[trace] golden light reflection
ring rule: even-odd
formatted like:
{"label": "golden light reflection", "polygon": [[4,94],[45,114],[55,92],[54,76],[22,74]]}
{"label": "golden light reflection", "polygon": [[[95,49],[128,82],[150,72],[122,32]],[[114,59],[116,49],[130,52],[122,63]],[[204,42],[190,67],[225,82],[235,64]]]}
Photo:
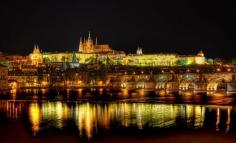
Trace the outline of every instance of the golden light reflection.
{"label": "golden light reflection", "polygon": [[37,103],[34,103],[30,104],[29,110],[29,114],[30,120],[32,124],[32,130],[34,134],[35,136],[38,131],[39,131],[40,127],[40,112],[39,108],[40,109],[38,104]]}
{"label": "golden light reflection", "polygon": [[201,106],[195,106],[195,112],[194,110],[195,115],[193,116],[195,116],[194,125],[195,128],[202,128],[204,123],[205,113],[205,107]]}
{"label": "golden light reflection", "polygon": [[71,114],[71,110],[67,109],[70,108],[65,104],[61,102],[46,102],[42,104],[42,119],[45,120],[54,121],[55,125],[55,127],[60,128],[60,130],[63,126],[63,121],[66,120],[67,120],[72,117],[69,115]]}
{"label": "golden light reflection", "polygon": [[102,95],[103,93],[103,88],[99,88],[99,95]]}
{"label": "golden light reflection", "polygon": [[12,99],[12,100],[16,100],[17,93],[17,89],[13,88],[15,89],[11,89],[10,92]]}
{"label": "golden light reflection", "polygon": [[82,95],[83,90],[84,89],[80,88],[78,90],[78,96],[81,97]]}
{"label": "golden light reflection", "polygon": [[56,102],[56,112],[57,122],[58,120],[57,126],[58,128],[62,128],[63,124],[62,126],[63,111],[62,104],[61,102]]}
{"label": "golden light reflection", "polygon": [[18,119],[22,112],[22,108],[25,106],[23,104],[19,104],[15,102],[9,101],[0,101],[0,113],[6,113],[7,118],[12,119]]}
{"label": "golden light reflection", "polygon": [[229,106],[227,109],[227,120],[226,124],[227,128],[226,126],[226,131],[227,133],[230,129],[231,119],[231,108]]}
{"label": "golden light reflection", "polygon": [[216,119],[216,131],[219,131],[219,127],[220,119],[220,108],[217,108]]}
{"label": "golden light reflection", "polygon": [[93,126],[95,122],[96,116],[95,107],[92,107],[91,104],[87,103],[85,104],[77,105],[76,110],[77,125],[79,129],[80,135],[86,134],[88,138],[91,138],[92,136]]}
{"label": "golden light reflection", "polygon": [[47,89],[41,89],[43,97],[44,96],[45,96],[47,92]]}
{"label": "golden light reflection", "polygon": [[[213,108],[213,110],[216,114],[215,118],[217,123],[210,123],[216,126],[216,130],[220,129],[219,127],[225,126],[225,131],[228,132],[230,128],[231,122],[231,113],[233,109],[232,107],[210,106],[193,105],[167,104],[141,103],[128,103],[124,102],[114,103],[81,103],[71,104],[67,102],[46,102],[38,103],[34,102],[29,104],[29,118],[32,125],[32,131],[35,136],[39,131],[43,129],[52,127],[62,129],[67,126],[68,121],[75,124],[78,129],[80,135],[89,138],[93,137],[93,135],[101,129],[103,131],[110,128],[115,123],[123,127],[135,127],[138,129],[142,129],[146,127],[146,126],[154,128],[167,128],[176,126],[180,123],[185,122],[188,128],[201,128],[204,126],[204,122],[210,122],[205,120],[206,112],[211,111],[205,109]],[[15,102],[0,102],[0,113],[5,112],[8,118],[13,119],[18,118],[22,111],[24,106]],[[220,122],[221,111],[227,111],[227,114],[221,114],[227,118],[225,118],[224,123]],[[48,123],[46,125],[41,123]]]}

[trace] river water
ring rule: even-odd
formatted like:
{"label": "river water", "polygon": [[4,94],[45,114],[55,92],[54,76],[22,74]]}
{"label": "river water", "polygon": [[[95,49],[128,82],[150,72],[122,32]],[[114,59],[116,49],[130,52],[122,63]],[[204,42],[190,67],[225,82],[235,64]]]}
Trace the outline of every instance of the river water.
{"label": "river water", "polygon": [[217,94],[213,96],[201,95],[168,95],[154,96],[156,95],[132,95],[123,97],[122,94],[117,94],[113,96],[122,96],[122,98],[112,97],[106,93],[101,95],[99,94],[73,93],[71,90],[69,94],[55,93],[48,92],[44,94],[38,92],[34,93],[22,92],[6,95],[1,95],[0,106],[0,124],[4,129],[15,130],[11,125],[21,126],[21,130],[25,132],[32,138],[36,137],[38,138],[57,134],[64,135],[71,135],[75,136],[79,139],[84,139],[88,141],[108,133],[111,134],[125,134],[131,132],[143,135],[157,135],[158,137],[159,132],[180,131],[203,131],[220,132],[226,134],[235,134],[236,128],[236,116],[235,95],[219,95]]}

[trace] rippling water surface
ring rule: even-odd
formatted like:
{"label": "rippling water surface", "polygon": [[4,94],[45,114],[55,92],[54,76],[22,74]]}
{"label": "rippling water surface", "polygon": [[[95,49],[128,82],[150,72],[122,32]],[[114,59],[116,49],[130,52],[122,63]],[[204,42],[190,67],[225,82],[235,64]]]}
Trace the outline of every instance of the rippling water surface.
{"label": "rippling water surface", "polygon": [[[100,97],[94,99],[89,96],[70,93],[70,95],[57,95],[50,98],[50,94],[42,95],[41,93],[31,94],[21,93],[23,94],[11,94],[7,96],[2,96],[0,103],[0,125],[6,125],[16,121],[29,131],[32,136],[41,136],[53,134],[54,132],[65,133],[72,133],[78,135],[79,138],[85,138],[89,139],[109,131],[120,132],[129,130],[136,131],[145,131],[145,133],[166,130],[212,130],[226,133],[235,132],[236,126],[236,112],[234,95],[214,96],[197,95],[177,96],[179,97],[169,95],[163,96],[129,96],[129,98],[106,98],[111,96],[95,94],[91,96],[105,96],[104,98]],[[80,98],[84,96],[88,98]]]}

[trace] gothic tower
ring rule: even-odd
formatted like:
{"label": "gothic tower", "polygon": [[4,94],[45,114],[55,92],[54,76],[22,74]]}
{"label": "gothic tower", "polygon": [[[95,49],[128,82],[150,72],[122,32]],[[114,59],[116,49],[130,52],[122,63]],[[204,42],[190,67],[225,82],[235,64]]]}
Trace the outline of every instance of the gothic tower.
{"label": "gothic tower", "polygon": [[81,52],[85,51],[83,49],[83,42],[81,37],[80,36],[79,49],[78,51]]}

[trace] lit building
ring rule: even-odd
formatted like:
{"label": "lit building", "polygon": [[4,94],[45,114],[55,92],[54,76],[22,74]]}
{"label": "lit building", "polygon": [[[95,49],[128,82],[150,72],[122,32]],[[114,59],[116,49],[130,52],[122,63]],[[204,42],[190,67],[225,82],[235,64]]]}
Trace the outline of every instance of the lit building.
{"label": "lit building", "polygon": [[162,66],[181,66],[198,65],[202,65],[206,64],[206,60],[204,56],[204,54],[201,50],[197,55],[186,55],[168,54],[143,54],[143,52],[141,48],[138,48],[137,50],[137,54],[130,54],[124,57],[123,60],[122,64],[124,65],[137,66],[157,66],[155,67]]}
{"label": "lit building", "polygon": [[172,54],[141,54],[143,55],[137,54],[134,55],[132,54],[128,55],[123,59],[123,65],[138,66],[175,66],[177,62],[178,58],[178,55]]}
{"label": "lit building", "polygon": [[34,48],[33,53],[29,55],[29,56],[31,60],[33,65],[38,65],[43,63],[43,57],[42,53],[41,53],[38,45],[35,45]]}
{"label": "lit building", "polygon": [[0,65],[0,90],[4,90],[8,89],[8,68],[6,66]]}
{"label": "lit building", "polygon": [[100,45],[99,46],[98,41],[96,37],[96,41],[95,44],[91,38],[90,32],[88,38],[89,39],[84,39],[83,41],[81,37],[80,39],[79,50],[80,53],[100,53],[109,52],[113,52],[112,48],[107,44],[104,44]]}
{"label": "lit building", "polygon": [[203,65],[207,63],[206,60],[205,56],[204,58],[204,54],[201,50],[197,55],[182,55],[179,57],[178,64],[181,66],[196,65]]}
{"label": "lit building", "polygon": [[39,47],[36,45],[34,48],[33,53],[30,54],[30,58],[32,62],[32,64],[37,65],[43,63],[43,62],[48,63],[68,62],[70,62],[73,60],[73,56],[76,56],[76,60],[81,64],[86,64],[95,63],[95,60],[106,61],[108,59],[112,61],[112,63],[117,63],[117,60],[121,60],[125,55],[126,54],[122,51],[118,51],[114,50],[107,44],[98,44],[98,43],[97,39],[95,43],[94,43],[92,38],[91,37],[90,32],[89,35],[87,39],[82,40],[82,38],[80,38],[80,42],[78,52],[75,53],[71,52],[45,52],[41,53]]}
{"label": "lit building", "polygon": [[98,44],[98,41],[96,37],[95,43],[91,36],[89,32],[88,38],[84,39],[80,38],[80,41],[79,45],[78,52],[48,52],[42,53],[37,45],[34,48],[33,53],[29,55],[33,65],[39,66],[37,65],[44,63],[66,63],[70,62],[74,60],[81,64],[93,64],[97,63],[118,65],[117,64],[123,65],[136,66],[154,66],[152,67],[159,66],[180,66],[197,65],[201,65],[206,64],[206,60],[202,51],[201,51],[196,55],[189,55],[167,54],[144,54],[142,48],[138,48],[136,54],[131,54],[127,55],[122,51],[118,51],[114,50],[107,44]]}
{"label": "lit building", "polygon": [[143,49],[138,47],[136,53],[138,55],[142,55],[143,54],[142,50]]}

